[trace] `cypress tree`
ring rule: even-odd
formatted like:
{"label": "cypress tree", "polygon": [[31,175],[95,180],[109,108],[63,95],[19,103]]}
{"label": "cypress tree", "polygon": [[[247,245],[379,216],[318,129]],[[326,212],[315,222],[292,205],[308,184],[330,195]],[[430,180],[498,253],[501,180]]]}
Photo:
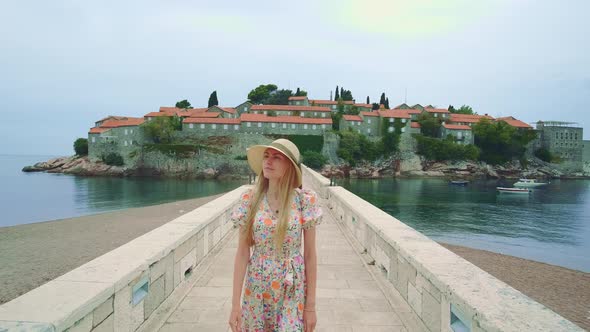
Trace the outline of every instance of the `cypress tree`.
{"label": "cypress tree", "polygon": [[208,107],[215,106],[219,104],[216,91],[213,91],[210,96],[208,102]]}
{"label": "cypress tree", "polygon": [[385,104],[384,104],[386,109],[387,109],[391,108],[389,106],[389,101],[387,97],[385,100]]}
{"label": "cypress tree", "polygon": [[386,104],[385,103],[386,97],[385,98],[385,94],[384,91],[381,95],[379,104],[382,105]]}
{"label": "cypress tree", "polygon": [[339,89],[337,85],[336,87],[334,99],[336,101],[340,98],[339,91]]}
{"label": "cypress tree", "polygon": [[340,87],[340,98],[344,98],[344,97],[343,94],[344,96],[344,91],[343,87]]}
{"label": "cypress tree", "polygon": [[300,96],[300,88],[298,87],[296,91],[295,96]]}
{"label": "cypress tree", "polygon": [[368,95],[366,99],[366,104],[370,104],[370,100]]}

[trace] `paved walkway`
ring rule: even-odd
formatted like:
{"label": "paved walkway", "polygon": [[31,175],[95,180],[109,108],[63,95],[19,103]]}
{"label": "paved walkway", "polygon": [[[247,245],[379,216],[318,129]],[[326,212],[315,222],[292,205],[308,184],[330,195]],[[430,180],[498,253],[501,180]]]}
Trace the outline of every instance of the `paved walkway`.
{"label": "paved walkway", "polygon": [[[373,332],[384,331],[408,331],[414,329],[403,323],[400,317],[404,318],[410,313],[404,308],[394,310],[384,294],[360,257],[349,243],[326,207],[322,206],[324,210],[323,222],[317,228],[318,264],[317,312],[318,318],[317,331],[369,331]],[[159,332],[178,331],[230,331],[227,324],[231,307],[232,282],[234,257],[237,246],[237,230],[233,230],[230,239],[216,255],[212,263],[182,300],[160,329]]]}

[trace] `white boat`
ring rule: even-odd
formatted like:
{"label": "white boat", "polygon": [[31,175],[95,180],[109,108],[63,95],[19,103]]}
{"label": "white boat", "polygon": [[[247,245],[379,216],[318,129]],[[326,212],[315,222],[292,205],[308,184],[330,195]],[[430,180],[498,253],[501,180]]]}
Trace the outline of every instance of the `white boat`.
{"label": "white boat", "polygon": [[450,183],[448,184],[461,186],[465,186],[470,182],[466,180],[452,180],[448,182]]}
{"label": "white boat", "polygon": [[496,187],[497,191],[500,193],[520,194],[528,194],[532,191],[530,189],[520,188],[516,188],[500,187]]}
{"label": "white boat", "polygon": [[523,188],[531,188],[543,186],[548,184],[549,183],[539,182],[538,182],[534,179],[528,179],[522,178],[520,179],[515,184],[514,182],[514,187]]}

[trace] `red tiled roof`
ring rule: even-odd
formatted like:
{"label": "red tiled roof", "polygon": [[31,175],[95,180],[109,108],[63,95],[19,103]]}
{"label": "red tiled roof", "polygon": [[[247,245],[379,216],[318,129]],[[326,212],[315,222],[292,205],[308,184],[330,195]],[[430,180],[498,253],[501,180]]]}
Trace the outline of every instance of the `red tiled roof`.
{"label": "red tiled roof", "polygon": [[430,113],[451,113],[447,110],[449,109],[442,109],[432,108],[428,108],[424,110]]}
{"label": "red tiled roof", "polygon": [[295,116],[269,116],[262,114],[253,114],[243,113],[239,119],[243,122],[265,122],[288,123],[313,124],[332,124],[332,118],[311,118]]}
{"label": "red tiled roof", "polygon": [[101,122],[107,120],[123,120],[127,118],[128,117],[122,116],[114,116],[110,115],[100,120],[96,121],[97,122]]}
{"label": "red tiled roof", "polygon": [[407,109],[406,111],[410,114],[421,114],[422,112],[421,110],[415,109]]}
{"label": "red tiled roof", "polygon": [[112,128],[107,128],[95,127],[90,129],[89,134],[98,134],[102,133],[111,129]]}
{"label": "red tiled roof", "polygon": [[410,119],[411,117],[407,110],[401,110],[397,109],[399,110],[379,110],[378,112],[381,117],[388,118],[403,118]]}
{"label": "red tiled roof", "polygon": [[190,117],[184,119],[183,123],[204,123],[225,124],[239,124],[241,123],[240,119],[236,118],[237,119],[227,118],[215,118],[195,117]]}
{"label": "red tiled roof", "polygon": [[354,104],[354,106],[366,108],[372,108],[372,104]]}
{"label": "red tiled roof", "polygon": [[168,107],[162,106],[159,108],[159,112],[173,113],[173,114],[182,110],[184,110],[184,109],[173,107]]}
{"label": "red tiled roof", "polygon": [[372,112],[361,112],[359,113],[363,116],[378,117],[379,115],[379,113],[375,111],[370,111]]}
{"label": "red tiled roof", "polygon": [[227,107],[219,107],[219,108],[228,113],[234,114],[238,113],[237,112],[235,108]]}
{"label": "red tiled roof", "polygon": [[452,130],[472,130],[470,129],[472,128],[467,125],[459,125],[443,123],[442,126],[447,129]]}
{"label": "red tiled roof", "polygon": [[293,100],[295,101],[300,100],[304,100],[308,97],[306,96],[292,96],[287,100]]}
{"label": "red tiled roof", "polygon": [[137,126],[141,124],[145,121],[144,118],[134,118],[128,117],[127,119],[123,120],[108,120],[102,123],[101,128],[113,128],[118,127],[133,126]]}
{"label": "red tiled roof", "polygon": [[169,116],[173,116],[165,112],[151,112],[147,114],[143,116],[146,117],[152,117]]}
{"label": "red tiled roof", "polygon": [[452,113],[450,116],[450,121],[453,122],[475,123],[479,122],[482,118],[486,118],[492,120],[494,118],[488,115],[480,115],[460,114]]}
{"label": "red tiled roof", "polygon": [[526,123],[511,116],[507,117],[504,117],[498,118],[495,120],[500,121],[504,121],[510,125],[511,126],[519,128],[532,128],[531,126]]}
{"label": "red tiled roof", "polygon": [[308,106],[286,105],[255,105],[251,107],[251,111],[269,111],[273,110],[280,111],[309,111],[326,112],[330,112],[330,109],[326,107],[314,106]]}
{"label": "red tiled roof", "polygon": [[199,112],[197,113],[193,113],[190,117],[186,117],[185,120],[191,118],[216,118],[222,113],[218,112]]}
{"label": "red tiled roof", "polygon": [[358,115],[343,115],[344,120],[349,121],[361,121],[362,123],[363,119]]}
{"label": "red tiled roof", "polygon": [[[328,105],[337,105],[338,103],[338,101],[324,100],[309,100],[310,103]],[[342,102],[346,105],[352,105],[355,103],[352,101],[344,101]]]}
{"label": "red tiled roof", "polygon": [[411,122],[410,126],[412,127],[410,128],[421,128],[421,127],[420,123],[416,122]]}

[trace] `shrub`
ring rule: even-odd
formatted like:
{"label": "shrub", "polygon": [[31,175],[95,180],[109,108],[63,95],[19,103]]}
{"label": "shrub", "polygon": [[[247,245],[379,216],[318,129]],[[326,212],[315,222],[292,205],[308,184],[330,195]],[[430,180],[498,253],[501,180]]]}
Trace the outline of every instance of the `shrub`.
{"label": "shrub", "polygon": [[327,163],[327,159],[325,156],[318,152],[314,151],[308,151],[310,150],[303,152],[302,157],[303,163],[309,167],[313,168],[314,169],[320,169]]}
{"label": "shrub", "polygon": [[78,138],[74,143],[74,150],[76,154],[77,155],[81,156],[89,154],[88,153],[88,140],[85,138]]}
{"label": "shrub", "polygon": [[536,157],[546,162],[550,162],[553,160],[553,156],[549,150],[543,147],[538,149],[534,153]]}
{"label": "shrub", "polygon": [[357,161],[365,160],[368,161],[374,161],[380,154],[379,145],[369,140],[366,136],[354,131],[349,128],[349,130],[341,131],[338,133],[341,138],[339,147],[337,151],[338,156],[348,162],[351,166],[355,166]]}
{"label": "shrub", "polygon": [[115,166],[120,166],[124,165],[124,161],[122,157],[122,156],[117,153],[112,152],[102,156],[102,161],[108,165]]}
{"label": "shrub", "polygon": [[417,153],[423,155],[426,159],[431,160],[443,161],[444,160],[476,160],[479,156],[479,149],[475,146],[470,144],[468,145],[457,144],[451,139],[442,140],[434,138],[427,137],[420,135],[414,135],[418,144],[417,148]]}

